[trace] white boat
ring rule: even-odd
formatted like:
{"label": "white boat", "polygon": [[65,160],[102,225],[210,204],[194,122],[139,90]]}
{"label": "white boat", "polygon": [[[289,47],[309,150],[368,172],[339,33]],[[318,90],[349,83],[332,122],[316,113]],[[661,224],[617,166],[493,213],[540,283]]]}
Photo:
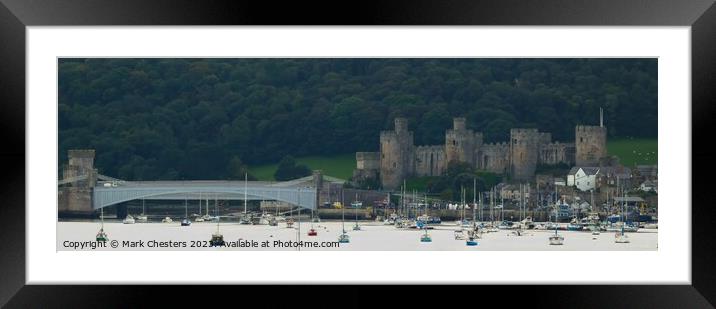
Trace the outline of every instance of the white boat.
{"label": "white boat", "polygon": [[146,222],[148,221],[148,217],[145,213],[145,206],[144,199],[142,199],[142,212],[141,214],[136,216],[135,218],[136,222]]}
{"label": "white boat", "polygon": [[134,224],[135,222],[134,216],[133,218],[132,216],[128,214],[124,220],[123,219],[123,224]]}
{"label": "white boat", "polygon": [[383,222],[384,225],[394,225],[395,223],[395,219],[391,218],[387,218],[389,219],[385,219]]}
{"label": "white boat", "polygon": [[171,223],[174,221],[169,217],[168,216],[166,217],[163,219],[162,218],[162,223]]}
{"label": "white boat", "polygon": [[268,225],[271,220],[273,217],[274,216],[265,212],[264,212],[259,219],[258,225]]}
{"label": "white boat", "polygon": [[555,228],[555,234],[550,236],[549,239],[549,244],[552,245],[563,245],[564,241],[564,237],[561,235],[559,235],[557,230]]}
{"label": "white boat", "polygon": [[459,229],[454,231],[454,239],[457,240],[465,240],[465,238],[466,238],[463,230],[461,229]]}
{"label": "white boat", "polygon": [[181,226],[190,226],[191,224],[191,222],[188,217],[188,207],[187,200],[185,197],[185,217],[181,220],[180,225]]}
{"label": "white boat", "polygon": [[535,224],[533,221],[531,216],[528,216],[520,222],[522,230],[523,229],[533,229],[535,228]]}
{"label": "white boat", "polygon": [[658,223],[647,223],[645,224],[644,225],[644,229],[658,229]]}
{"label": "white boat", "polygon": [[625,234],[618,233],[616,234],[615,235],[615,243],[629,243],[630,241],[627,235]]}
{"label": "white boat", "polygon": [[615,233],[615,243],[629,243],[630,241],[628,235],[625,234],[623,228],[621,232],[619,232]]}

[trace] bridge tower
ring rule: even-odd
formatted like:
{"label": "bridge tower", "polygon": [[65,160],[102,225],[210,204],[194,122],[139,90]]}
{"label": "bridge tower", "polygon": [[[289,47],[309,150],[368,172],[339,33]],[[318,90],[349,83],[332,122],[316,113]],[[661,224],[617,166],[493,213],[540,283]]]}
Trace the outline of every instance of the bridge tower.
{"label": "bridge tower", "polygon": [[92,206],[92,191],[97,179],[97,171],[94,167],[95,149],[74,149],[68,151],[68,163],[63,170],[63,179],[68,179],[86,175],[86,178],[73,181],[58,189],[58,215],[63,216],[91,216],[94,212]]}

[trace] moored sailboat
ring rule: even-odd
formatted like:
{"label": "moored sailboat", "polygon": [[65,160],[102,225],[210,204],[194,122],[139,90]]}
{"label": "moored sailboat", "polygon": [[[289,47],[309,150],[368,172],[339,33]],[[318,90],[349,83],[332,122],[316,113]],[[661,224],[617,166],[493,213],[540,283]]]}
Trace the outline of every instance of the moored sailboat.
{"label": "moored sailboat", "polygon": [[217,227],[216,232],[212,233],[212,235],[210,241],[210,246],[217,247],[223,246],[225,243],[223,235],[220,231],[220,219],[219,212],[218,201],[215,201],[216,205],[216,209]]}
{"label": "moored sailboat", "polygon": [[135,221],[134,217],[129,214],[128,214],[123,221],[123,224],[134,224],[135,222]]}
{"label": "moored sailboat", "polygon": [[345,228],[345,207],[343,195],[343,192],[341,192],[342,207],[341,206],[342,212],[342,233],[339,237],[338,239],[339,243],[348,243],[350,242],[350,238],[348,234],[346,233]]}
{"label": "moored sailboat", "polygon": [[425,233],[420,237],[420,242],[432,242],[432,239],[429,233],[428,234],[428,229],[424,229]]}
{"label": "moored sailboat", "polygon": [[146,215],[145,208],[145,202],[143,198],[142,201],[142,212],[141,214],[136,216],[135,218],[136,222],[147,222],[148,220],[148,216]]}
{"label": "moored sailboat", "polygon": [[556,228],[555,230],[555,234],[549,237],[549,244],[552,245],[563,245],[564,241],[564,237],[562,235],[558,234],[558,230]]}
{"label": "moored sailboat", "polygon": [[240,218],[239,223],[240,224],[252,224],[251,216],[247,212],[247,173],[245,173],[245,178],[244,199],[244,211]]}
{"label": "moored sailboat", "polygon": [[99,208],[101,209],[100,219],[101,217],[101,227],[97,234],[96,235],[96,241],[100,241],[104,242],[108,241],[108,237],[103,228],[103,221],[104,217],[103,212],[103,208]]}
{"label": "moored sailboat", "polygon": [[356,195],[356,200],[350,205],[354,208],[355,212],[355,224],[353,228],[354,231],[360,231],[361,229],[360,225],[358,223],[358,209],[361,205],[362,207],[362,203],[357,200],[357,193]]}
{"label": "moored sailboat", "polygon": [[181,220],[180,225],[181,226],[190,226],[191,224],[191,222],[188,217],[188,207],[187,200],[185,197],[185,217]]}
{"label": "moored sailboat", "polygon": [[616,233],[615,236],[615,243],[628,243],[630,242],[629,237],[625,234],[623,225],[621,231]]}

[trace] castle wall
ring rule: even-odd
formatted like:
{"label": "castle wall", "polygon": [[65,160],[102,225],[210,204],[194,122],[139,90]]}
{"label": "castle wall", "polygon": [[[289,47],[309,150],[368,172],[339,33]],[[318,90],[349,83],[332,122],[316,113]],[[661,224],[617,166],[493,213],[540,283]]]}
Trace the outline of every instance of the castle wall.
{"label": "castle wall", "polygon": [[555,142],[552,143],[541,145],[539,152],[539,156],[538,163],[543,164],[553,165],[561,163],[572,164],[574,161],[574,144],[570,143],[565,143]]}
{"label": "castle wall", "polygon": [[380,152],[356,152],[356,157],[357,169],[364,170],[376,170],[380,169]]}
{"label": "castle wall", "polygon": [[538,143],[540,146],[545,145],[552,143],[552,138],[551,133],[543,132],[538,132]]}
{"label": "castle wall", "polygon": [[579,166],[593,166],[598,165],[600,159],[606,156],[606,135],[607,131],[606,127],[596,126],[577,126],[575,132],[575,164]]}
{"label": "castle wall", "polygon": [[487,170],[487,171],[500,174],[506,173],[508,170],[510,159],[510,149],[509,144],[502,142],[504,143],[493,143],[483,144],[477,152],[476,150],[476,156],[479,169]]}
{"label": "castle wall", "polygon": [[537,129],[511,129],[510,134],[511,138],[510,145],[511,167],[510,175],[515,179],[526,180],[533,176],[535,172],[538,159],[539,135]]}
{"label": "castle wall", "polygon": [[415,172],[416,176],[439,176],[447,169],[446,160],[445,149],[443,145],[434,145],[432,146],[420,146],[416,147],[415,156]]}

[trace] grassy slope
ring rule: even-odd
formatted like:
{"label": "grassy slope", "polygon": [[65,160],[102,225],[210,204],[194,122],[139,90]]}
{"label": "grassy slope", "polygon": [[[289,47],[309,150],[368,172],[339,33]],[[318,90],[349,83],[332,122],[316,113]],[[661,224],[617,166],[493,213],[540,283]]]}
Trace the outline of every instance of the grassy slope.
{"label": "grassy slope", "polygon": [[[318,156],[312,156],[296,158],[297,162],[305,164],[312,170],[322,170],[324,175],[335,177],[348,180],[352,177],[352,173],[356,166],[355,154],[344,154],[340,155],[326,157]],[[250,167],[249,169],[252,174],[260,180],[274,180],[273,174],[275,173],[277,167],[277,163],[271,164]]]}
{"label": "grassy slope", "polygon": [[646,165],[657,164],[658,160],[658,139],[622,139],[618,140],[611,140],[607,142],[608,154],[618,156],[621,164],[632,168],[635,164],[642,165]]}

